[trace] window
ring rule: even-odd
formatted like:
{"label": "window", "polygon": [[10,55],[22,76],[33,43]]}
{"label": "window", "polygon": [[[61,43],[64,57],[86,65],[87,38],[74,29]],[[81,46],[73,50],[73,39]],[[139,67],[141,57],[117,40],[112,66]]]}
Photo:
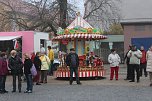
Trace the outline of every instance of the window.
{"label": "window", "polygon": [[135,31],[145,31],[145,26],[143,25],[136,25],[135,27]]}

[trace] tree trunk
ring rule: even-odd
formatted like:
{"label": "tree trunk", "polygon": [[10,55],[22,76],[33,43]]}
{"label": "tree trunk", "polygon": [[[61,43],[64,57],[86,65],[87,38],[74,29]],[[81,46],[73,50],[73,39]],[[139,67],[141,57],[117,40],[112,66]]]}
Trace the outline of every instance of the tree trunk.
{"label": "tree trunk", "polygon": [[64,29],[68,26],[66,25],[67,11],[67,0],[59,0],[60,10],[60,25],[58,25]]}
{"label": "tree trunk", "polygon": [[[59,26],[64,29],[68,26],[66,25],[67,11],[67,0],[59,0],[60,10],[60,25]],[[59,49],[62,51],[67,52],[67,49],[65,44],[64,46],[61,42],[60,45]]]}

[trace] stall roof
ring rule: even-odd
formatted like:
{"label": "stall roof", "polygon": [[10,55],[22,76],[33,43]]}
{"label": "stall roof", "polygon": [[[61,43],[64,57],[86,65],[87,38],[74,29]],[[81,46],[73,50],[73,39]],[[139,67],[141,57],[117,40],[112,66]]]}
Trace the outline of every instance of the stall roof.
{"label": "stall roof", "polygon": [[19,38],[21,38],[21,36],[0,36],[0,41],[4,41],[13,40]]}

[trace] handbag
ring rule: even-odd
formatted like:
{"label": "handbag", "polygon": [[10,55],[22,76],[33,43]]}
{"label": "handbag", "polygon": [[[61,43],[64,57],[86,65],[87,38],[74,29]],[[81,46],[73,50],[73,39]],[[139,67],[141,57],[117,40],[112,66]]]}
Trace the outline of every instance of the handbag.
{"label": "handbag", "polygon": [[30,70],[32,75],[35,76],[37,75],[37,71],[34,64],[33,64]]}

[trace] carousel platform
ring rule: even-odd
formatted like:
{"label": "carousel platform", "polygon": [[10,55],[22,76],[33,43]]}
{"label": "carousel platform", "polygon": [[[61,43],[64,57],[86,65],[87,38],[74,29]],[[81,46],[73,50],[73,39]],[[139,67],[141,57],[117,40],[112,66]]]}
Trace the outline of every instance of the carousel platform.
{"label": "carousel platform", "polygon": [[[102,67],[88,67],[84,66],[86,67],[79,67],[78,74],[80,78],[84,78],[97,77],[104,77],[106,74],[106,69],[104,69],[102,65]],[[56,72],[55,70],[55,74],[56,78],[65,78],[70,77],[70,71],[68,67],[59,67],[57,70]],[[75,77],[75,74],[73,74],[73,77]]]}

